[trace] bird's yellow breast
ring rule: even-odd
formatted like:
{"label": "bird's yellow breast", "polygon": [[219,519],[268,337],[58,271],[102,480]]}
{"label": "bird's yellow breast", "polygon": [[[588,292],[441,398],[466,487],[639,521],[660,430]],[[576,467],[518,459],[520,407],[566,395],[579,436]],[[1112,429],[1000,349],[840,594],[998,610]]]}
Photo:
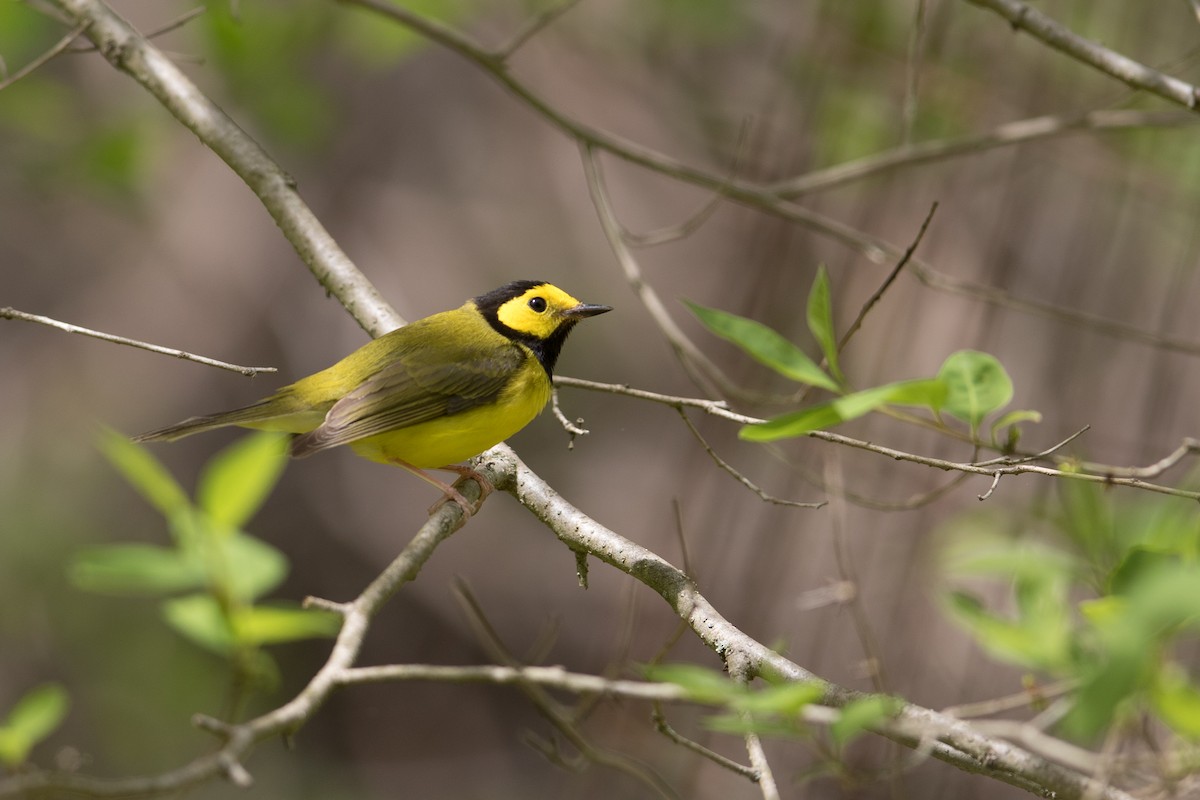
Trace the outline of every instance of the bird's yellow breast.
{"label": "bird's yellow breast", "polygon": [[537,416],[549,400],[551,393],[551,383],[545,371],[530,352],[525,362],[513,375],[495,402],[475,407],[465,411],[361,439],[349,445],[358,455],[379,462],[399,460],[422,469],[434,468],[460,463],[503,441],[523,428]]}

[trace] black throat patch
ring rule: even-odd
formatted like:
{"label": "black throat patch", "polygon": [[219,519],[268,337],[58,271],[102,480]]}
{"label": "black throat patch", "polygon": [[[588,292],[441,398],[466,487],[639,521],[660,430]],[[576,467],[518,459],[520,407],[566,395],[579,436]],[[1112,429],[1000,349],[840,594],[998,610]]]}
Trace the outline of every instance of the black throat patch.
{"label": "black throat patch", "polygon": [[473,302],[490,325],[498,332],[510,340],[524,345],[531,350],[549,377],[553,377],[553,371],[562,348],[576,321],[568,319],[562,323],[546,338],[518,331],[500,321],[498,317],[498,310],[506,302],[535,287],[546,285],[546,281],[532,280],[518,280],[474,298]]}

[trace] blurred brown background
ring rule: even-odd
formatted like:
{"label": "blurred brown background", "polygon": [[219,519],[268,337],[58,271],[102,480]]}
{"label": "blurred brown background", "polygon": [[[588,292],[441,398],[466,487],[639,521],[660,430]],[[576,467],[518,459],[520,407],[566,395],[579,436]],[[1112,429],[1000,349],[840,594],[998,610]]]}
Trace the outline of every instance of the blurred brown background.
{"label": "blurred brown background", "polygon": [[[0,326],[0,710],[43,679],[63,681],[75,701],[68,725],[38,752],[39,764],[75,747],[91,773],[129,775],[173,768],[210,745],[187,721],[194,711],[219,712],[227,689],[225,666],[169,631],[152,601],[88,596],[67,584],[64,565],[81,547],[105,541],[166,541],[162,523],[99,456],[92,440],[98,423],[130,433],[252,400],[351,351],[366,335],[314,282],[249,190],[134,83],[93,54],[63,57],[0,93],[0,304],[243,364],[278,366],[281,375],[250,378],[10,321]],[[464,60],[351,7],[241,0],[156,40],[291,172],[324,225],[406,319],[416,319],[515,278],[543,278],[616,311],[578,329],[560,362],[560,373],[688,396],[696,393],[619,271],[589,199],[577,146]],[[914,141],[981,133],[1010,120],[1107,108],[1164,108],[1013,31],[1000,19],[958,0],[927,3],[913,126],[903,120],[915,2],[582,2],[516,53],[511,70],[567,114],[721,175],[773,182]],[[705,593],[732,622],[830,680],[867,690],[863,643],[845,606],[806,609],[805,595],[837,581],[835,526],[846,541],[890,691],[933,708],[1019,690],[1019,672],[997,667],[937,610],[939,527],[978,504],[988,481],[972,479],[939,501],[905,513],[838,502],[815,512],[764,505],[711,462],[670,408],[566,389],[563,410],[593,431],[574,446],[548,413],[510,442],[534,470],[597,521],[681,564],[676,502],[692,570]],[[1185,126],[1067,136],[910,167],[799,199],[803,206],[905,247],[935,200],[941,205],[919,253],[943,274],[1197,342],[1197,129]],[[860,386],[932,374],[948,353],[970,347],[996,354],[1015,379],[1015,406],[1043,412],[1024,443],[1037,450],[1091,424],[1076,451],[1106,463],[1137,465],[1158,459],[1195,430],[1196,357],[929,288],[902,274],[844,355],[849,378]],[[250,762],[257,798],[648,797],[646,787],[595,765],[579,773],[554,767],[521,741],[525,731],[550,732],[513,688],[384,684],[338,694],[296,738],[293,753],[269,741]],[[363,662],[486,663],[449,589],[455,575],[468,581],[508,646],[523,654],[554,627],[547,662],[593,673],[653,657],[677,624],[658,597],[622,574],[594,565],[588,591],[578,589],[572,554],[507,496],[497,495],[392,602],[373,628]],[[749,388],[787,388],[691,321],[679,297],[755,317],[815,352],[804,326],[803,305],[818,264],[827,263],[843,328],[889,270],[819,233],[728,202],[688,239],[637,252],[646,277],[696,342]],[[251,531],[285,551],[294,567],[281,596],[350,599],[392,558],[424,518],[431,489],[406,475],[334,452],[293,464]],[[810,477],[834,476],[855,495],[896,504],[948,481],[946,474],[808,440],[773,449],[740,443],[731,424],[696,418],[717,452],[770,493],[803,501],[828,499]],[[1038,5],[1092,39],[1194,81],[1198,23],[1186,3],[1055,0]],[[685,798],[757,797],[757,788],[665,742],[638,703],[604,704],[584,726],[595,742],[644,758]],[[786,740],[768,747],[786,794],[810,797],[1020,797],[1022,792],[931,762],[892,783],[796,782],[812,756]],[[619,219],[637,232],[680,223],[709,199],[708,193],[606,156],[602,158]],[[516,2],[424,3],[425,9],[488,44],[504,41],[537,7]],[[12,72],[64,31],[15,3],[0,23],[2,54]],[[915,452],[969,460],[970,450],[887,419],[848,425],[846,433]],[[234,432],[153,448],[186,484]],[[326,642],[279,648],[285,686],[260,707],[282,703],[326,657]],[[192,6],[159,0],[115,5],[143,30],[155,30]],[[1019,510],[1054,488],[1031,477],[1003,481],[989,506]],[[670,709],[674,727],[744,761],[740,740],[707,733],[696,710]],[[720,663],[686,636],[668,659]],[[218,783],[192,796],[229,797],[235,790]],[[865,746],[855,757],[878,767],[880,754]]]}

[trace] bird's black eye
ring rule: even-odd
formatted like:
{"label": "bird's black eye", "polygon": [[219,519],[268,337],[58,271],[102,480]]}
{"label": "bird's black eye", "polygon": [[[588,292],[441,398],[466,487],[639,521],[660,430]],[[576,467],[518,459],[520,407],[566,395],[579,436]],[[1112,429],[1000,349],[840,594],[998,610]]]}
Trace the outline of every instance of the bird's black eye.
{"label": "bird's black eye", "polygon": [[547,308],[547,303],[545,299],[539,296],[535,296],[528,301],[529,307],[538,314],[545,312]]}

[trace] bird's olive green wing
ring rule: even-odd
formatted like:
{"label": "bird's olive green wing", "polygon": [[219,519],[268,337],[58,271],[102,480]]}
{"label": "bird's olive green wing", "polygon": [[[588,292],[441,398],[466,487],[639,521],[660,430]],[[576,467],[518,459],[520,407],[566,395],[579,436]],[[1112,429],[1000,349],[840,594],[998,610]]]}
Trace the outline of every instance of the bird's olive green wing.
{"label": "bird's olive green wing", "polygon": [[292,455],[298,457],[386,432],[455,414],[495,401],[529,354],[519,345],[486,340],[476,344],[449,346],[444,342],[432,347],[420,347],[401,353],[333,405],[320,426],[294,439],[291,448]]}

